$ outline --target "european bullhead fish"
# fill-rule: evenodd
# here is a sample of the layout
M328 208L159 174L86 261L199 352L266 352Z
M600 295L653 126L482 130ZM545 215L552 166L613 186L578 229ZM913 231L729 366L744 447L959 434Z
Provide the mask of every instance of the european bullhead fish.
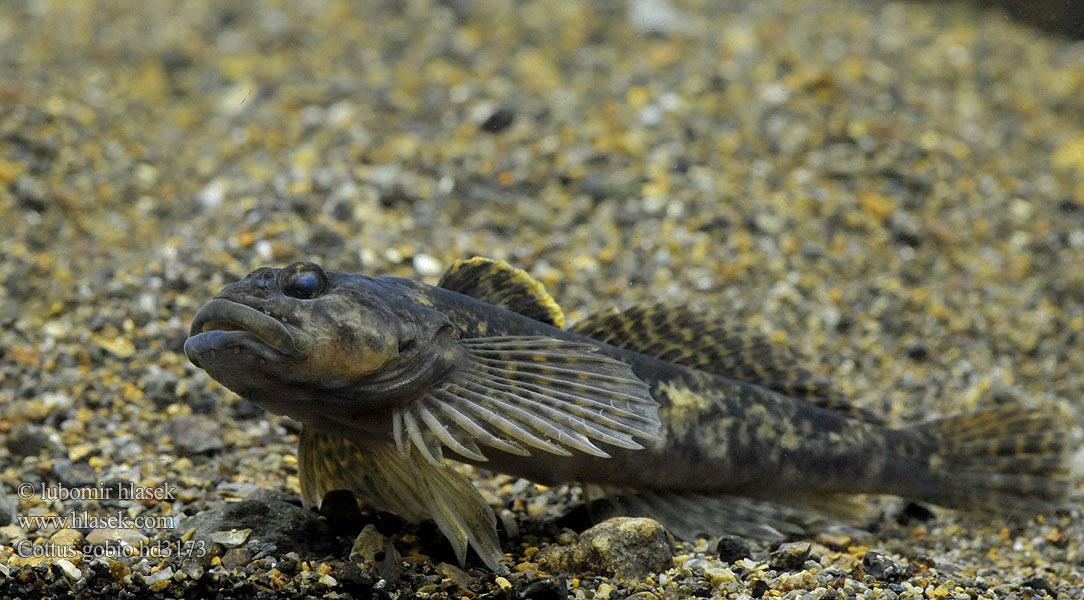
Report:
M727 532L768 537L794 531L815 507L845 506L850 493L891 494L957 509L1033 512L1059 508L1068 496L1068 436L1055 415L1013 404L895 428L844 401L830 384L798 365L792 354L747 331L685 309L652 306L603 311L566 329L562 311L537 280L501 261L475 258L454 263L436 287L406 279L332 272L310 262L257 270L223 289L195 314L184 349L189 359L223 385L274 414L288 415L303 424L298 457L303 503L318 506L326 492L345 488L373 507L416 521L433 519L463 562L468 546L491 568L498 569L502 558L493 510L449 458L544 483L580 482L600 491L617 512L655 517L680 535Z

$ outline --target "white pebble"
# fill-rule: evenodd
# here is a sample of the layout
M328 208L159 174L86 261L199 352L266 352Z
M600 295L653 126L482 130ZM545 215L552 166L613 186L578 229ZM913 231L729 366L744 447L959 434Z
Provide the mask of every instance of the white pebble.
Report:
M257 255L264 261L269 261L272 257L272 245L270 241L265 240L261 240L254 243L254 249Z
M413 258L413 267L421 276L434 276L440 274L442 270L442 265L440 261L431 255L425 254L416 254Z
M226 191L226 185L224 181L220 179L216 179L209 184L199 192L197 197L203 206L208 209L215 209L221 206L224 200Z
M170 579L173 575L172 567L168 567L163 568L158 571L145 576L144 581L145 584L149 585Z
M66 559L59 559L53 563L58 566L69 579L80 579L82 575L81 570L74 566L75 565Z

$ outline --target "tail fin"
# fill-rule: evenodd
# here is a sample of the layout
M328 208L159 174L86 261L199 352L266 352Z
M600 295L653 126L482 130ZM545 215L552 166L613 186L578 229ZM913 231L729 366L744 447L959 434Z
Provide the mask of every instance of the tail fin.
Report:
M899 495L967 511L1025 512L1034 513L1065 508L1071 488L1069 450L1075 438L1060 415L1013 404L992 408L973 413L939 419L911 426L902 430L919 436L932 451L929 457L929 476L913 478Z

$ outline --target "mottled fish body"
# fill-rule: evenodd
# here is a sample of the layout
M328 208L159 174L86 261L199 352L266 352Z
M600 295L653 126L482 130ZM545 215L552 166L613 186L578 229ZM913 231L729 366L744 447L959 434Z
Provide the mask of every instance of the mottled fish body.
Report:
M791 354L738 327L730 328L684 309L645 307L599 313L566 330L560 308L530 275L499 261L478 258L457 262L435 287L411 280L326 272L310 262L257 271L225 289L196 314L185 350L191 360L224 385L271 411L304 423L299 452L303 500L313 506L331 489L349 489L371 505L411 520L434 519L462 560L469 545L494 569L502 558L492 512L468 480L448 464L446 457L548 484L574 482L599 485L612 511L656 517L679 534L734 532L760 536L800 530L812 507L844 506L846 493L893 494L955 508L1033 511L1059 507L1067 495L1067 433L1051 414L1012 405L895 429L844 402L831 385L801 367Z

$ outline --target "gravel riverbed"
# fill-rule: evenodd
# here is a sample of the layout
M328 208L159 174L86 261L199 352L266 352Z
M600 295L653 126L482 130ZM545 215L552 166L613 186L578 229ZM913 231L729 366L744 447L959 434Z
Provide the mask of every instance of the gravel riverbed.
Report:
M547 286L572 321L603 308L659 301L706 309L796 347L858 405L898 423L954 413L1005 400L1064 410L1071 424L1084 419L1084 46L963 4L868 1L480 2L172 2L0 3L0 597L624 598L948 599L1079 598L1084 594L1081 509L1031 518L965 515L883 499L863 532L827 534L783 545L729 538L676 543L667 570L620 578L600 564L565 573L548 572L535 554L575 543L588 524L577 486L550 488L476 470L482 492L498 512L511 573L498 577L472 556L462 569L435 527L345 507L323 518L299 507L296 456L297 423L261 412L189 365L181 349L193 312L219 289L257 267L310 259L336 270L411 277L433 283L456 258L485 254L523 267ZM73 515L141 520L135 529L38 519ZM110 498L50 498L60 489L113 490Z

